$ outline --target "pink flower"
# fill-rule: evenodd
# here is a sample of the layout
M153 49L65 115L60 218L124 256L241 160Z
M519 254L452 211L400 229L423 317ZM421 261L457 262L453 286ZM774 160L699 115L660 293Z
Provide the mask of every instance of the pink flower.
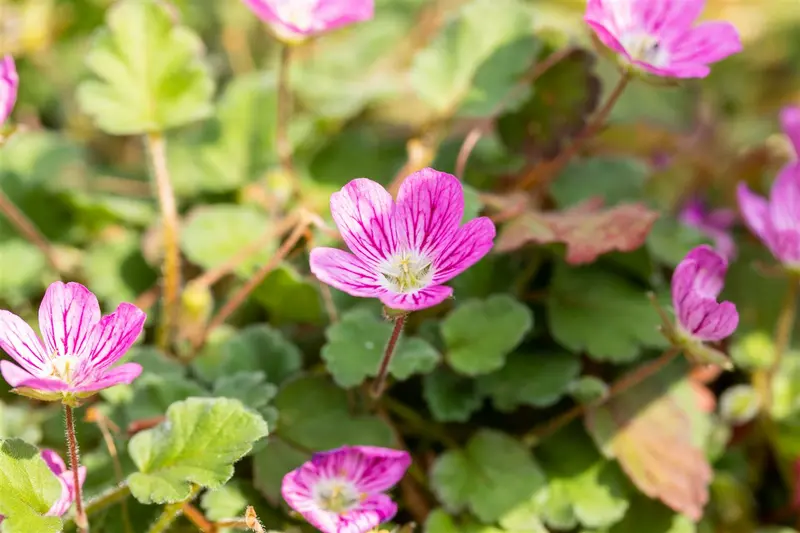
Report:
M310 36L323 32L335 29L354 23L372 19L374 15L374 0L243 0L248 7L261 19L269 25L280 39L289 42L301 41Z
M390 308L410 311L434 306L452 295L452 288L440 285L461 273L482 258L493 246L495 227L487 217L479 217L460 227L464 206L463 189L457 177L428 168L410 175L402 184L396 202L382 186L368 179L354 179L331 197L331 212L345 242L353 253L331 248L315 248L310 255L311 271L323 282L357 297L376 297Z
M73 470L68 470L64 462L61 458L55 451L48 449L43 449L40 453L42 458L61 484L61 496L51 507L46 514L48 516L62 516L67 512L74 501L76 492L74 484ZM79 480L82 487L86 477L86 467L82 465L79 469ZM5 518L0 514L0 524Z
M81 284L55 282L49 286L39 309L39 322L44 344L21 318L8 311L0 310L0 346L17 364L6 360L0 361L0 371L7 382L20 394L48 401L61 400L69 404L92 395L98 391L115 385L131 383L142 371L140 364L128 363L111 368L130 347L142 331L146 315L132 304L122 303L112 315L102 317L97 298Z
M19 80L14 61L10 55L6 55L0 62L0 126L10 115L16 102Z
M788 106L783 108L780 114L780 119L782 127L785 133L793 146L797 158L800 157L800 107L794 106Z
M727 337L733 333L738 325L739 317L734 304L727 301L718 304L717 299L724 285L724 278L727 268L727 261L709 246L703 245L692 250L676 268L672 278L672 298L678 324L677 328L678 334L682 339L690 341L718 341Z
M735 221L735 211L722 208L709 210L700 199L692 199L684 206L679 215L679 220L684 224L697 229L714 240L715 247L729 262L736 256L736 246L730 230Z
M622 56L625 61L635 67L659 76L682 78L704 78L710 73L709 65L742 50L742 46L737 30L728 22L706 22L692 26L703 10L705 1L701 0L589 0L584 18L604 44Z
M314 454L311 460L286 475L282 483L282 496L289 506L300 514L311 524L324 533L365 533L393 517L397 511L397 506L384 492L399 482L410 465L411 459L407 452L384 448L367 446L345 446L331 451Z

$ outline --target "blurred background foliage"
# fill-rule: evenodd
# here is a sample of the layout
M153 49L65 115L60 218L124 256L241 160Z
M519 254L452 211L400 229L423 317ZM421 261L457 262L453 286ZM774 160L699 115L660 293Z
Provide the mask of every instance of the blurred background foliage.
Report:
M307 528L287 513L278 496L281 477L315 451L348 443L409 447L417 465L398 490L401 510L396 523L416 521L427 533L576 531L586 533L791 532L799 519L794 462L800 454L800 351L786 355L772 385L776 398L765 423L759 417L750 374L771 363L771 337L786 284L763 268L772 258L740 224L734 229L740 253L730 268L725 296L737 304L743 321L728 348L738 369L724 374L692 369L682 360L552 435L545 423L571 407L602 399L614 378L666 347L645 291L667 295L670 271L690 248L708 240L674 216L685 201L697 195L714 205L734 207L734 187L741 180L763 193L791 151L776 122L780 107L800 101L800 7L792 0L708 0L704 18L731 20L742 34L745 51L714 66L707 80L655 85L635 81L615 106L605 129L549 183L530 181L584 126L619 76L612 59L595 50L581 18L585 5L581 0L377 0L375 20L319 37L296 51L290 77L296 105L289 130L302 186L300 200L290 200L289 182L278 166L275 135L277 46L261 22L237 0L158 0L171 23L195 35L186 50L199 56L198 91L213 92L213 106L188 119L167 104L171 88L162 86L167 124L167 161L179 202L185 285L180 334L185 343L201 331L212 312L276 253L286 214L306 210L329 221L328 195L357 176L388 184L423 165L454 173L465 136L477 141L464 172L468 219L483 211L496 217L501 228L496 251L453 282L457 299L413 315L390 371L395 383L376 411L365 400L360 385L374 373L391 327L381 319L378 302L356 300L335 291L329 303L308 271L307 248L336 241L316 228L264 280L227 324L214 330L200 353L165 354L151 346L154 328L130 356L146 368L135 384L105 391L95 406L112 424L124 471L132 471L125 428L165 414L167 406L191 396L237 397L268 420L272 432L238 468L234 480L196 502L211 521L241 514L246 504L254 505L268 529ZM149 311L149 327L159 321L160 224L141 137L109 134L98 128L125 133L118 107L103 108L84 82L94 78L86 64L111 0L0 0L0 51L17 57L21 86L14 118L18 130L0 153L0 187L43 234L64 277L86 283L106 308L131 300ZM0 304L34 322L38 301L56 275L43 252L0 216ZM3 386L0 396L0 435L58 449L64 446L59 409L18 400ZM89 497L115 483L114 465L96 423L81 422ZM120 505L92 516L93 531L124 532ZM143 531L159 509L128 501L135 531ZM568 211L600 197L607 208L635 205L634 211ZM564 60L527 83L539 63L568 47ZM134 40L129 51L151 59L167 50L139 50ZM172 530L194 531L184 518ZM696 509L704 516L697 524L687 517Z

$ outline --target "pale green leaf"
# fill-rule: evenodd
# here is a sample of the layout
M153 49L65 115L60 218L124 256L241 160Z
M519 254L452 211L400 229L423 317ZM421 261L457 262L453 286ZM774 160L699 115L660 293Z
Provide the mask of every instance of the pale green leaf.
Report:
M299 322L316 324L320 322L322 317L322 308L318 283L303 277L291 265L285 264L273 270L253 292L253 298L265 307L270 315L271 322L279 325L288 322Z

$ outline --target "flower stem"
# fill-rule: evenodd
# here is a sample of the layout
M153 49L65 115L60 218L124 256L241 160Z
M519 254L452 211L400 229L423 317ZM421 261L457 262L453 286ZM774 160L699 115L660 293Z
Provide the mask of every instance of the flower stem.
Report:
M796 309L798 294L800 287L800 276L793 274L789 274L789 285L787 289L785 299L777 321L774 340L774 358L770 366L763 376L754 377L754 381L760 385L762 396L762 408L764 412L769 412L772 404L772 378L779 369L784 353L788 350L796 317Z
M528 168L521 182L521 188L527 189L546 184L555 177L558 173L583 146L592 137L600 131L617 101L624 91L631 78L630 73L624 72L603 106L581 132L577 136L571 144L554 159Z
M82 498L82 492L79 473L79 455L74 423L73 410L72 406L64 405L65 413L66 431L67 443L69 454L70 468L73 474L73 480L75 492L75 500L76 514L75 523L80 533L89 533L89 526L87 517L84 510Z
M199 492L201 487L193 484L191 488L189 496L185 499L179 502L165 505L161 515L159 517L149 528L148 533L165 533L169 528L180 515L183 514L185 504L192 501Z
M0 211L12 224L22 236L41 250L49 267L57 274L61 272L57 262L51 245L46 238L26 215L0 190Z
M407 316L405 313L398 316L395 321L393 330L386 347L376 378L371 387L370 393L373 398L379 398L382 394L384 390L390 362L406 321Z
M181 267L179 241L179 220L176 202L167 167L166 150L166 145L163 134L156 132L146 134L146 142L150 157L155 184L162 217L162 230L164 250L163 271L163 316L160 328L158 332L158 344L163 350L168 350L171 344L173 329L177 326L180 308Z
M291 181L292 193L297 193L297 186L293 163L292 147L288 131L293 105L289 79L292 53L292 46L288 44L281 44L278 72L278 78L276 138L276 143L279 160L282 170Z
M578 404L569 410L542 424L535 427L523 436L523 442L530 447L534 446L544 438L556 432L584 414L590 409L598 407L643 381L662 369L674 359L681 352L677 348L671 347L658 357L625 374L610 387L608 394L601 402L594 404Z

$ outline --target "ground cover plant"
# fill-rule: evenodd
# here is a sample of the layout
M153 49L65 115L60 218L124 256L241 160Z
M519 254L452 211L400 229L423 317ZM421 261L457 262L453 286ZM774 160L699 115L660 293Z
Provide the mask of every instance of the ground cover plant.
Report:
M478 533L790 533L800 529L800 351L794 339L800 272L800 12L792 2L625 0L0 0L0 508L0 531L11 533L92 532L124 533L266 531Z

